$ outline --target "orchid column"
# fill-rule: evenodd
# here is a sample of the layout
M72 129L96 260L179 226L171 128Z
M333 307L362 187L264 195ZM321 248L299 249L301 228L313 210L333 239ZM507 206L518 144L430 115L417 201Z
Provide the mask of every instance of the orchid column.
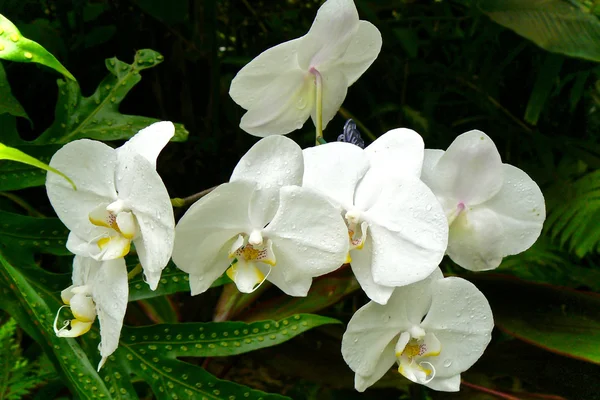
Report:
M344 101L348 89L371 65L381 50L382 42L381 34L375 26L368 22L359 20L358 13L352 0L328 0L321 7L308 33L302 37L280 44L263 52L243 68L232 81L229 94L235 102L247 110L240 123L240 128L253 135L263 137L275 134L286 134L302 127L310 115L316 127L317 144L321 141L324 129L333 118Z

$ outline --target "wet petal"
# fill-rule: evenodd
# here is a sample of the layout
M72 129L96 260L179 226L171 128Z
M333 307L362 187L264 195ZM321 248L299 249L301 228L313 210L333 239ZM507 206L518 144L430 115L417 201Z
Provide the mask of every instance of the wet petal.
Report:
M460 373L452 376L443 378L441 377L435 377L429 382L424 385L432 389L437 391L452 392L456 392L460 390L460 381L461 383Z
M502 225L497 215L492 211L486 208L480 207L476 207L472 209L463 211L453 223L450 229L447 253L452 260L464 268L475 271L480 271L493 269L499 266L503 257L503 239L505 235Z
M315 94L314 76L298 69L286 71L274 78L271 84L261 93L260 102L249 108L242 118L240 124L240 128L254 136L265 137L265 136L286 134L302 127L308 118L314 106Z
M282 43L263 52L242 68L234 78L231 83L229 94L236 103L247 110L255 107L261 103L265 97L265 93L270 93L276 90L274 77L284 74L287 71L299 69L297 57L298 47L301 41L301 38Z
M277 259L277 264L274 268L280 269L285 281L291 282L297 279L320 276L339 268L345 260L348 250L348 235L346 225L338 211L322 196L308 189L294 186L288 186L281 189L280 206L272 222L264 230L264 235L273 241L273 250Z
M424 145L422 137L414 131L406 128L397 128L389 131L380 137L371 144L365 148L365 152L371 164L372 168L382 171L387 171L396 175L404 175L419 178L421 174L421 169L423 164L424 152Z
M50 162L50 166L59 170L67 175L77 185L77 190L73 190L72 186L63 178L56 174L48 174L46 180L46 190L51 203L58 216L68 229L86 240L90 240L97 228L88 220L88 213L101 204L110 203L117 198L114 180L117 159L116 152L110 147L100 142L84 139L71 142L64 146L55 153Z
M451 277L437 280L432 283L432 289L433 295L431 307L421 325L423 329L434 334L441 343L441 351L438 357L431 357L427 359L435 368L437 378L448 378L465 371L473 365L482 355L491 338L493 323L492 311L486 298L473 284L461 278Z
M458 136L439 160L433 170L423 170L422 179L432 190L438 196L455 199L456 204L463 203L468 206L478 205L490 199L500 190L503 180L503 168L499 153L493 141L481 131L473 130Z
M352 85L370 66L375 60L379 54L382 46L382 39L381 34L377 28L369 22L360 20L358 28L343 57L337 64L337 68L341 69L347 78L348 86Z
M119 339L127 306L128 296L128 286L127 271L124 258L114 260L106 261L99 265L93 278L93 297L96 304L97 312L100 325L100 330L101 340L99 348L102 359L99 364L98 369L99 371L107 359L117 348L119 343Z
M350 43L358 29L359 21L358 13L353 0L327 0L319 9L312 25L308 33L303 37L298 50L298 61L301 68L308 71L312 67L319 68L335 62L342 57L349 47Z
M503 227L502 256L517 254L529 248L539 237L545 218L545 206L543 194L536 183L523 171L511 165L503 164L504 182L502 188L493 198L481 205L494 212Z
M356 189L359 182L365 174L369 167L369 163L362 149L350 143L332 142L322 145L308 148L303 150L304 158L304 186L315 190L332 200L336 204L348 209L352 206Z
M380 304L386 304L394 290L394 287L381 285L376 283L373 278L372 267L371 268L373 254L372 253L373 249L372 240L368 235L363 248L359 250L351 250L350 253L352 270L361 287L370 299Z
M233 243L241 233L247 233L253 230L248 213L249 203L255 188L254 184L242 180L221 185L209 194L193 204L179 221L176 228L176 237L173 254L173 260L177 267L195 277L203 277L202 283L194 279L193 294L201 293L200 288L208 289L213 281L219 277L227 268L231 261L228 257L229 252ZM190 285L192 281L190 276Z
M245 181L255 183L257 188L252 199L252 205L250 209L250 215L253 225L263 227L271 221L277 209L279 200L279 189L286 185L302 185L304 166L302 150L293 140L282 136L272 136L259 140L240 160L233 171L230 182Z
M142 156L156 169L156 161L159 154L173 136L175 132L175 128L172 122L166 121L161 121L153 124L141 130L116 151L119 152L123 150L128 151L132 151Z
M162 271L171 257L175 233L174 229L175 225L173 211L169 195L162 180L151 164L142 156L125 148L118 153L119 163L116 174L119 197L125 205L129 206L136 219L139 228L139 232L134 241L144 272L145 278L152 290L156 288Z
M436 269L446 250L448 237L448 229L446 217L432 192L419 179L406 177L402 179L390 179L377 198L376 202L366 214L364 218L370 222L370 232L373 242L374 255L372 262L374 282L388 286L402 286L422 280Z

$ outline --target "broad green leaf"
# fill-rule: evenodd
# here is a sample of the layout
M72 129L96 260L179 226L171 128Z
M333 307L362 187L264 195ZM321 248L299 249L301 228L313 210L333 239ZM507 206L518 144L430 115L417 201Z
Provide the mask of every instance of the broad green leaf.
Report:
M0 13L0 58L18 62L32 62L41 64L53 69L62 74L70 80L75 81L74 76L51 54L40 45L35 42L23 37L15 25Z
M46 300L53 300L43 295L43 286L34 288L30 283L5 257L5 248L0 251L0 282L2 289L2 296L0 296L0 307L4 309L14 317L22 328L40 344L55 366L58 372L65 378L65 382L73 392L83 399L89 399L103 397L108 398L109 392L82 350L75 340L56 337L53 331L53 322L56 309L54 304L50 307Z
M346 268L336 273L315 279L307 296L300 298L288 296L281 296L262 303L258 307L240 315L239 318L246 321L254 321L266 319L276 319L283 318L296 313L310 313L322 310L336 303L349 294L359 289L360 286L352 274L350 268Z
M479 0L477 4L481 10L497 23L512 30L535 43L546 50L553 52L600 62L600 20L595 16L586 12L564 0Z
M10 161L0 162L0 191L8 191L21 189L31 187L44 186L46 178L46 171L26 164ZM34 146L30 145L24 145L22 146L15 146L15 148L27 154L44 163L48 164L52 156L61 146L59 145Z
M549 285L534 284L498 275L480 275L475 278L469 277L485 295L491 305L496 326L513 336L532 344L556 353L594 363L600 364L600 296Z
M7 78L5 71L1 62L0 65L0 114L7 113L11 115L25 118L29 119L26 112L18 101L13 95L9 84Z
M536 125L546 102L550 96L552 90L555 86L565 57L550 53L545 55L545 59L538 74L526 108L524 120L533 125Z
M119 348L109 359L109 364L113 362L123 366L123 369L140 377L150 385L157 398L164 398L251 399L283 399L287 397L268 394L229 382L219 380L197 366L178 360L177 357L214 357L236 355L282 343L316 326L340 322L333 319L316 315L295 315L279 321L262 321L250 324L239 322L162 324L144 327L123 327Z
M129 92L141 79L140 71L154 67L163 61L163 56L157 52L147 49L137 51L134 61L131 65L114 58L106 59L106 66L110 73L99 85L95 92L89 97L83 97L78 82L58 80L59 92L55 112L55 121L33 144L59 143L63 144L78 139L87 138L105 141L128 139L147 126L158 121L157 119L123 114L119 113L119 106ZM174 141L185 141L189 134L181 124L175 124L176 129Z
M61 172L38 160L30 156L15 148L12 148L0 143L0 159L14 161L22 163L29 165L54 173L58 174L70 183L74 190L76 190L76 187L73 181Z

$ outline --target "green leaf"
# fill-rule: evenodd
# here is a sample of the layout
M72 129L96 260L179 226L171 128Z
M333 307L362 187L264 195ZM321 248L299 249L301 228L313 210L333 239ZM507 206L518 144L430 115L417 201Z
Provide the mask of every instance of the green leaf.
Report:
M278 321L263 321L250 324L239 322L222 322L165 324L142 327L123 327L119 348L109 360L119 363L127 372L137 375L149 384L157 397L167 396L185 398L227 399L233 397L237 399L283 399L287 397L268 394L215 378L203 369L191 364L178 360L177 357L214 357L236 355L282 343L308 330L321 325L340 322L330 318L307 314L297 315Z
M11 115L25 118L29 119L26 112L18 101L13 95L4 69L1 62L0 65L0 114L7 113Z
M77 190L75 185L73 181L61 172L38 160L30 156L15 148L12 148L0 143L0 159L16 161L22 163L29 165L54 173L58 174L70 183L74 190Z
M600 62L600 22L597 17L576 7L564 0L479 0L477 4L481 10L497 23L514 31L518 34L532 41L544 49L553 52Z
M564 57L559 55L549 53L547 54L538 74L526 108L524 119L529 123L533 125L536 125L546 102L550 96L550 94L555 85L564 61Z
M336 303L349 294L359 289L360 286L352 274L350 268L346 268L336 273L315 279L306 297L300 298L288 296L281 296L263 303L258 307L250 312L241 314L239 318L248 321L254 321L266 319L277 319L298 313L310 313L322 310Z
M21 327L38 342L51 359L58 372L65 378L65 382L73 392L83 399L97 398L103 396L108 398L109 392L82 350L75 340L56 337L53 330L53 320L57 307L56 300L47 293L42 284L34 288L28 281L5 257L6 251L11 251L2 243L3 247L0 253L0 287L2 287L2 296L0 296L0 308L4 309L16 319ZM48 302L53 305L52 310Z
M15 25L0 13L0 58L18 62L32 62L41 64L53 69L62 74L70 80L75 81L74 76L51 54L40 45L35 42L23 37Z
M0 191L8 191L17 190L30 187L44 186L46 178L46 171L26 164L10 161L0 163ZM37 146L26 145L22 146L15 146L15 148L27 154L44 163L49 163L52 156L61 146L57 145Z
M475 278L469 277L485 295L491 304L496 326L511 335L552 352L594 363L600 364L600 302L600 296L549 285L534 284L498 275L480 275Z
M106 59L106 66L110 73L99 85L96 91L89 97L83 97L78 82L58 80L59 92L55 113L55 122L32 144L65 143L78 139L85 138L107 141L129 139L140 130L157 121L157 119L123 114L119 113L119 106L129 92L141 79L140 71L156 66L163 61L163 56L157 52L147 49L137 51L134 61L131 65L114 58ZM173 141L185 141L189 134L181 124L175 124L176 130Z

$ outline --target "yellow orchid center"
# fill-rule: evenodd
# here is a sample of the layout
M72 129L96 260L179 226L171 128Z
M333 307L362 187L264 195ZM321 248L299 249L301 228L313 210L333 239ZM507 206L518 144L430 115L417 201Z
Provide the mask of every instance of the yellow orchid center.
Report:
M434 378L436 371L432 363L427 360L439 356L441 352L441 344L433 333L426 333L418 327L414 327L410 332L403 332L400 336L396 345L396 356L399 366L398 371L403 375L412 381L423 384L429 382Z
M345 215L346 223L348 227L349 241L349 251L345 261L345 263L350 263L352 260L350 255L350 251L355 250L361 250L364 246L367 237L368 223L365 221L361 221L361 216L360 211L353 209L348 211Z
M132 241L135 237L138 231L137 221L133 213L126 208L123 200L118 200L110 204L101 204L89 213L88 217L91 223L100 227L108 228L104 235L95 240L100 250L99 258L102 260L114 259L123 257L129 253Z
M71 286L60 293L64 304L58 311L54 321L54 328L55 334L59 337L77 337L87 333L90 329L96 317L96 306L91 294L91 289L87 286ZM64 308L70 308L74 318L70 320L65 321L63 327L58 330L57 325L60 312Z
M249 293L257 289L266 279L271 270L276 264L276 259L272 247L272 242L268 239L264 241L260 232L254 230L249 237L244 234L240 234L233 244L229 253L229 257L232 261L226 273L229 278L234 281L241 292Z

